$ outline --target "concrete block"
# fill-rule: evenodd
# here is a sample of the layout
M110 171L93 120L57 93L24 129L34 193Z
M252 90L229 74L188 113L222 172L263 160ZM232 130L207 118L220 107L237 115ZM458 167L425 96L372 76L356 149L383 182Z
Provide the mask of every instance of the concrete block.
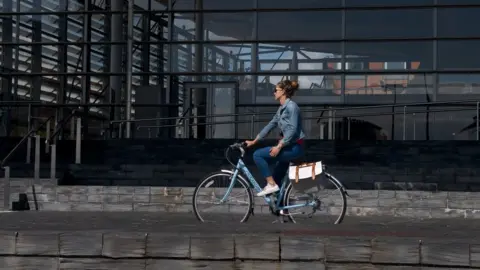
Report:
M59 262L58 258L40 257L0 257L0 270L8 270L12 269L19 270L35 270L39 269L46 270L58 270Z
M16 239L16 237L15 232L0 232L0 255L4 256L5 255L15 255Z
M190 237L182 235L166 235L158 233L152 233L147 236L146 256L150 257L171 258L190 258Z
M239 259L249 259L254 260L258 259L275 260L280 260L280 240L278 236L252 236L240 235L235 238L235 257Z
M470 247L468 244L452 242L448 243L430 240L424 240L421 246L421 263L424 264L436 265L449 266L470 266Z
M141 259L121 259L99 258L60 258L59 261L59 270L83 270L87 269L104 270L109 270L113 269L118 270L145 270L145 260Z
M330 262L370 262L371 254L371 244L369 240L360 238L349 238L331 237L326 243L325 249L326 259L327 263Z
M133 232L125 233L120 232L118 233L105 233L103 236L103 244L102 255L108 257L114 258L137 257L137 258L144 257L146 252L145 248L146 246L146 233L131 233Z
M226 236L225 237L211 236L205 236L201 237L191 237L191 259L207 259L211 260L228 259L234 259L235 256L234 251L234 238Z
M102 233L92 232L67 232L59 234L59 251L61 256L98 256L102 255Z
M400 264L420 264L420 241L413 239L399 239L377 238L372 240L372 253L371 262L375 264L375 263Z
M325 258L325 240L321 238L315 237L301 237L281 236L281 260L321 260Z
M54 256L59 256L59 238L58 234L54 233L46 232L19 232L17 237L16 248L16 255L28 255L43 256L47 255Z

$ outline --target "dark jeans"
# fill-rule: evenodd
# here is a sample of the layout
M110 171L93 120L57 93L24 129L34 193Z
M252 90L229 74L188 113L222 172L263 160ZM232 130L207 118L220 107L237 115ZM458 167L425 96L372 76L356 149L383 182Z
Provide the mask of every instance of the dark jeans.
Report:
M285 146L276 157L270 157L270 151L271 147L267 147L261 148L255 151L253 155L254 161L261 172L262 176L265 178L272 176L275 181L277 185L281 186L282 180L285 176L288 170L290 162L298 159L304 155L304 149L302 145L296 143L291 145ZM269 167L270 164L275 164L274 168L272 173Z

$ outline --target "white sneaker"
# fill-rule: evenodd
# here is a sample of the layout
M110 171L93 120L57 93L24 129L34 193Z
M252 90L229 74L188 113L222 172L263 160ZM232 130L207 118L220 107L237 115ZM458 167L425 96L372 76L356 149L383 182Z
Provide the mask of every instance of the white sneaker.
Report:
M276 183L275 185L267 184L262 191L257 194L257 196L263 196L279 191L279 187Z

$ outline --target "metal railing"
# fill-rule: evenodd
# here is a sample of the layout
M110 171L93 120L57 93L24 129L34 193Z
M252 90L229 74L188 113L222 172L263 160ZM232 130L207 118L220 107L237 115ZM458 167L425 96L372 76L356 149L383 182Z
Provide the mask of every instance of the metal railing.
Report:
M348 107L336 107L332 105L328 108L302 110L302 113L311 112L322 112L332 111L331 115L316 117L304 117L303 120L318 120L317 123L324 119L333 121L338 118L346 118L349 122L351 117L379 116L384 115L403 115L403 140L406 140L406 118L407 114L425 113L446 112L463 111L476 110L476 127L477 131L476 140L480 140L480 126L479 124L480 100L459 100L449 101L427 102L407 103L399 104L375 105ZM208 126L222 124L231 124L254 123L267 122L271 120L262 120L256 119L240 121L222 121L195 123L185 123L179 124L180 122L190 118L200 119L203 118L250 116L254 117L262 115L273 115L277 111L269 112L248 112L232 114L216 114L192 116L183 115L178 117L167 117L110 121L111 124L117 124L121 125L126 122L143 122L169 120L177 120L177 124L163 125L142 125L137 127L137 130L144 129L149 129L149 134L152 129L156 128L201 126L205 125ZM337 117L337 111L360 110L378 109L380 108L392 108L393 112L377 112L367 113L345 114ZM414 107L425 106L432 107L443 105L457 105L459 104L466 105L471 104L475 108L434 109L432 108L407 110L408 107ZM237 105L237 107L259 107L263 104L249 104L247 105ZM394 109L399 107L404 109L400 112Z

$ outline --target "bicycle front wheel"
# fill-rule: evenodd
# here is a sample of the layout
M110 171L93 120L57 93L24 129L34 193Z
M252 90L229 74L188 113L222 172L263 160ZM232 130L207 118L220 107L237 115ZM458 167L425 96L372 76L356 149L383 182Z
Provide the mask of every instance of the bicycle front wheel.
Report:
M234 185L227 197L226 195L233 177L233 173L217 172L209 175L199 182L194 192L192 200L194 213L199 221L204 222L220 222L230 220L242 222L246 222L250 215L253 203L253 196L246 181L238 174Z

